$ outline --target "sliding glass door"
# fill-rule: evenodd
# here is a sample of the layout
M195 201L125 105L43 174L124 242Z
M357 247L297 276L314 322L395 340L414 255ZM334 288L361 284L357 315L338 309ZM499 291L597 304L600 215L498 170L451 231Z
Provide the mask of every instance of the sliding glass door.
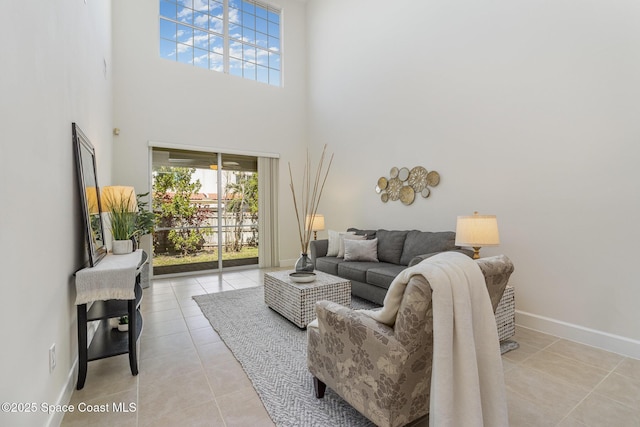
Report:
M257 157L231 154L203 152L153 147L152 152L152 179L153 207L158 219L153 238L153 274L157 275L219 269L226 267L258 264L259 226Z

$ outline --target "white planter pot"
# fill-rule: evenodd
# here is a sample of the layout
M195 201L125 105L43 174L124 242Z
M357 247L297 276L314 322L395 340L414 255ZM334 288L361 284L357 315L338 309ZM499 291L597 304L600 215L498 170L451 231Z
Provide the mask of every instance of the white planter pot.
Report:
M132 240L128 239L129 240L113 240L112 245L112 253L115 255L123 254L127 254L133 252L133 244Z
M128 331L128 324L119 324L118 326L118 330L122 332Z

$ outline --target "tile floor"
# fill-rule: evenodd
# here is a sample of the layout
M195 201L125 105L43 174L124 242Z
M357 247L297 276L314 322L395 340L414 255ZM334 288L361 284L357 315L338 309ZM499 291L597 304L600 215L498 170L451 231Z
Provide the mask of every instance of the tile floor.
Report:
M91 405L119 403L135 403L136 411L125 413L67 413L61 426L274 426L241 367L202 314L191 296L262 285L265 270L253 269L216 274L156 280L145 290L141 308L144 320L144 329L140 340L139 375L134 377L130 373L127 354L90 363L84 389L73 393L71 403L76 405L82 402ZM640 361L523 328L517 328L515 339L521 347L504 355L503 361L511 426L640 426Z

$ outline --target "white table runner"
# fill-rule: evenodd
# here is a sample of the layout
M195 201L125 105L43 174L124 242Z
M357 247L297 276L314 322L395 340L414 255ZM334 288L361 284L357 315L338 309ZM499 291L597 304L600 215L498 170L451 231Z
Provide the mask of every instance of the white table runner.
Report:
M82 269L77 272L75 281L77 294L75 304L78 305L87 303L98 300L120 299L125 300L135 299L135 285L136 269L142 258L142 250L138 250L132 253L124 255L118 255L108 254L95 266Z

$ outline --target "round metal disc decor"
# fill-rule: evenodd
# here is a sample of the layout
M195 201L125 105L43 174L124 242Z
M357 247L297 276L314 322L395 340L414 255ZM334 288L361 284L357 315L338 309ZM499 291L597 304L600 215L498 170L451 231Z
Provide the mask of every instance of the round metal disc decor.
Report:
M384 190L387 188L388 182L387 178L383 177L380 177L377 182L378 187L382 190Z
M410 172L408 180L408 184L413 187L413 188L416 193L420 193L427 185L427 171L424 167L420 166L415 166Z
M404 167L399 170L398 177L401 181L405 181L408 179L409 175L409 169L405 167Z
M439 173L435 171L430 171L427 175L426 179L429 186L433 186L434 187L438 185L440 181L440 177Z
M375 192L379 194L380 194L382 190L380 188L377 184L375 187Z
M400 190L403 186L401 181L397 178L393 178L389 180L388 185L387 191L389 195L389 199L393 201L398 200L400 196Z
M428 198L430 195L430 189L427 187L421 191L422 198Z
M414 189L410 186L403 186L400 191L400 199L403 204L408 205L412 204L415 198L415 194Z
M397 178L398 174L398 168L396 167L392 167L390 171L390 178Z
M388 202L389 198L388 192L387 194L386 192L381 194L381 201L385 203Z

